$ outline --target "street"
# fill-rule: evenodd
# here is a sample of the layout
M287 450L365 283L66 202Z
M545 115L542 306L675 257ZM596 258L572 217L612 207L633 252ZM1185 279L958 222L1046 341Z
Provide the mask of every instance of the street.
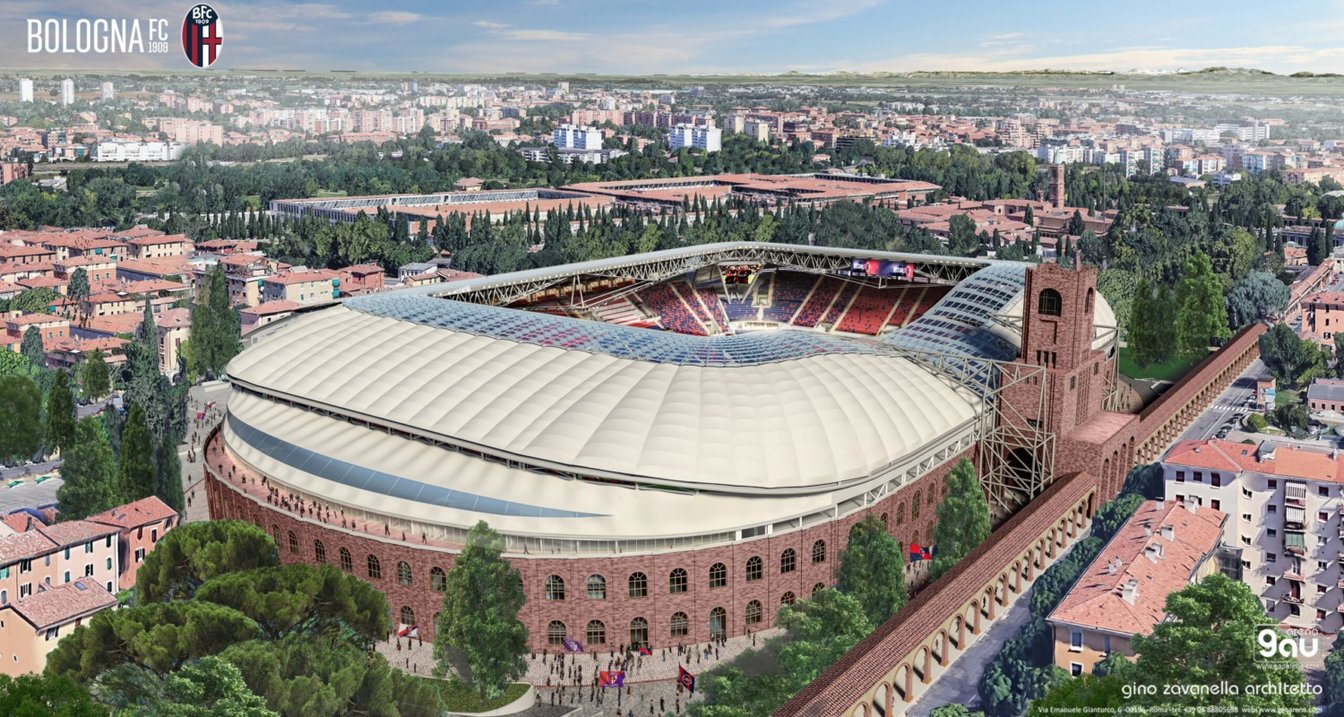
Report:
M1234 418L1239 420L1252 411L1247 406L1248 401L1254 397L1256 378L1266 373L1266 369L1262 361L1256 359L1248 367L1229 387L1220 394L1206 410L1197 417L1180 437L1178 441L1207 439L1213 437L1221 425Z

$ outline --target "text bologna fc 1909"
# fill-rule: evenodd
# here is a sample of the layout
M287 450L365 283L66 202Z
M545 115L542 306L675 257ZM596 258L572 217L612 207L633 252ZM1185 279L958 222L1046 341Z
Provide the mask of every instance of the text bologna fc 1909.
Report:
M212 7L206 4L196 4L187 14L182 25L182 39L183 49L189 61L201 68L209 67L218 60L222 43L222 24L218 14Z

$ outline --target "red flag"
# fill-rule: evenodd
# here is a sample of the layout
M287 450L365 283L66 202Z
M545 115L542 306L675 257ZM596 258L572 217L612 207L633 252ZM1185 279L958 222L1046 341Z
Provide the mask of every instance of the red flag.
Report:
M690 693L694 693L696 678L694 674L688 672L684 667L678 666L678 683Z

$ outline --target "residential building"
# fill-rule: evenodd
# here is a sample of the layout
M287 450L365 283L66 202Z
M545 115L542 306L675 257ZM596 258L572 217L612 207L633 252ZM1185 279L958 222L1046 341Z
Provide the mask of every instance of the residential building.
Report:
M1344 329L1344 291L1323 291L1302 298L1302 312L1303 316L1300 332L1304 338L1311 338L1323 346L1332 346L1334 334Z
M191 242L186 235L180 234L169 235L140 237L132 239L127 242L130 246L131 258L143 260L170 257L187 256L193 248Z
M328 270L313 270L311 271L287 271L263 277L261 281L261 295L264 302L284 300L293 301L303 305L307 305L331 301L339 296L340 279L335 272Z
M1095 664L1113 652L1132 658L1135 654L1132 644L1134 636L1147 636L1164 617L1166 596L1218 570L1217 552L1227 514L1198 504L1187 496L1187 501L1150 500L1142 503L1099 553L1046 620L1052 632L1054 663L1074 675L1093 672Z
M34 92L33 81L30 79L20 79L20 102L31 103L34 101Z
M246 336L251 332L268 324L286 317L303 307L299 302L286 300L276 300L262 303L240 310L241 328L241 335Z
M26 163L22 162L0 162L0 187L18 179L23 178L28 176L28 167Z
M1344 625L1341 607L1344 579L1341 575L1341 487L1344 483L1344 458L1337 451L1296 444L1283 445L1268 441L1250 445L1217 440L1191 440L1176 444L1163 462L1166 499L1182 502L1190 500L1230 515L1223 528L1222 546L1233 558L1228 568L1261 597L1270 622L1337 633Z
M1344 379L1317 378L1312 380L1307 391L1307 402L1309 410L1313 413L1344 413Z
M60 102L62 106L68 106L74 104L74 95L75 91L73 79L64 79L60 85Z
M119 531L118 559L121 569L118 579L118 590L128 590L135 586L138 569L147 555L157 544L179 521L178 513L157 497L152 496L88 517L86 521L116 527Z
M562 124L553 129L553 143L557 149L588 150L601 150L603 145L603 137L601 131L595 127L585 127L567 124Z
M668 138L669 146L673 151L683 148L695 148L710 152L720 151L722 147L722 130L716 127L704 126L698 126L687 124L679 124L670 128Z
M102 610L113 608L116 604L116 597L93 579L79 579L67 584L40 588L38 592L0 607L0 672L13 677L30 673L40 673L45 669L47 657L58 646L60 639Z
M108 140L100 142L95 148L93 160L97 162L122 162L167 161L179 159L186 146L178 143L150 142L123 140Z
M161 373L173 380L179 375L180 346L190 338L190 308L172 308L160 311L155 317L155 326L156 330Z

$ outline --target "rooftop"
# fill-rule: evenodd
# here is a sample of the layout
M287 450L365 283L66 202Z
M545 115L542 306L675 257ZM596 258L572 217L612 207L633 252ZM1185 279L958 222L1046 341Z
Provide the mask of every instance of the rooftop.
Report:
M12 603L8 606L39 630L61 625L71 622L78 618L109 608L116 604L116 598L94 580L87 578L81 578L70 583L42 589L26 598Z
M118 532L110 526L100 524L84 520L72 520L56 523L49 526L34 526L34 529L45 536L59 547L84 543L103 537L114 534Z
M97 523L115 526L124 530L141 526L175 517L178 513L156 496L151 496L101 513L89 516L86 520Z
M1164 462L1169 464L1214 470L1227 470L1233 472L1249 471L1278 477L1344 483L1344 457L1333 451L1290 444L1284 445L1266 441L1253 445L1212 439L1183 441L1172 448Z
M1147 635L1163 619L1167 595L1186 587L1198 566L1217 548L1226 514L1208 507L1185 505L1177 502L1145 501L1117 532L1087 568L1049 617L1050 621L1126 635Z

